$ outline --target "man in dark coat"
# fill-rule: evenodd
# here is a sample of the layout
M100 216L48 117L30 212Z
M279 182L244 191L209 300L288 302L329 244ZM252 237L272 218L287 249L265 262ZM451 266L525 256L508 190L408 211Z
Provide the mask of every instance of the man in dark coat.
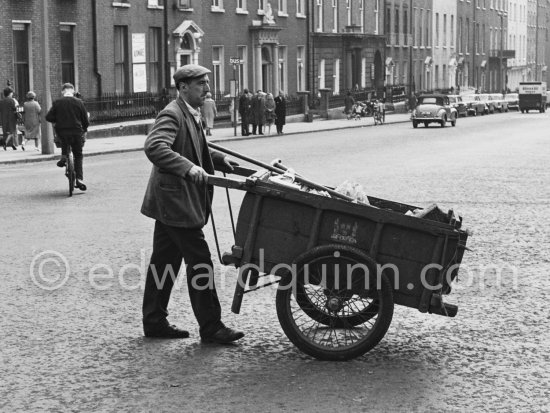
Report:
M282 91L280 91L278 96L275 99L275 106L276 104L275 113L276 117L275 122L278 135L283 133L283 127L286 123L286 100Z
M225 157L223 153L209 150L203 129L199 109L203 104L209 88L208 68L192 64L181 67L173 76L179 95L177 99L166 106L159 114L144 144L144 150L153 167L141 209L142 214L155 219L153 250L147 273L143 303L143 324L145 336L161 338L187 338L190 333L167 323L168 304L173 286L184 258L186 266L187 281L191 305L199 325L202 342L228 343L242 338L245 334L226 327L221 320L221 309L214 283L213 265L209 248L202 229L207 222L210 213L213 188L208 183L208 175L214 173L214 168L230 173L236 164Z
M251 104L251 110L253 118L254 118L252 130L252 134L255 135L257 129L259 135L263 135L262 129L266 121L265 116L265 102L264 93L259 89L256 94L252 99Z
M56 133L61 143L62 153L62 159L56 164L60 167L64 167L67 161L68 147L70 146L73 152L76 177L76 187L85 192L87 188L83 181L83 148L85 140L85 135L89 125L88 114L82 101L74 96L75 91L74 86L70 83L65 83L62 87L62 91L63 97L55 101L46 116L46 120L54 124Z
M241 117L241 136L248 136L250 133L249 128L250 120L251 102L248 89L244 89L243 94L240 96L238 110Z
M5 151L11 138L11 146L13 150L16 150L17 138L17 109L15 101L13 97L13 89L10 87L6 87L3 91L3 99L0 100L0 117L3 133L3 147Z

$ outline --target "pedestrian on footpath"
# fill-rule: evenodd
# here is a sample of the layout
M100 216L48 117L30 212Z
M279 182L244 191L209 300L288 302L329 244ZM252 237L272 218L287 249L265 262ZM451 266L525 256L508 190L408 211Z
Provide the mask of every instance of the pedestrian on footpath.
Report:
M263 135L263 126L265 123L265 103L264 94L261 90L257 90L256 95L252 99L251 103L252 113L253 119L252 134L255 135L257 130L259 135Z
M39 142L41 138L41 130L40 126L41 120L40 116L41 112L41 107L36 100L36 94L32 91L27 92L27 100L24 104L24 116L25 138L25 143L30 140L34 140L36 150L39 151Z
M4 98L0 101L0 115L3 133L3 148L5 151L11 140L11 146L13 150L17 150L17 104L13 96L14 90L10 87L6 87L3 91Z
M276 107L274 99L272 94L268 93L266 98L265 105L265 117L267 129L268 129L266 134L271 135L271 128L274 123L275 119L275 107Z
M210 251L202 229L210 216L213 188L207 181L208 174L213 174L215 169L230 173L237 164L220 152L210 150L203 131L199 109L203 105L209 90L209 69L198 65L191 64L180 67L173 76L179 95L177 99L171 102L159 113L144 145L145 153L153 165L141 210L143 214L155 220L152 255L147 273L143 301L143 328L146 337L167 338L188 338L189 332L170 324L167 320L170 295L183 260L185 261L188 288L191 306L199 325L200 336L203 342L227 343L243 338L244 333L226 327L221 320L221 308L214 283L214 274Z
M83 148L85 141L85 135L89 125L88 114L82 101L74 96L75 91L74 86L70 83L65 83L62 87L62 97L55 101L45 117L48 122L53 123L57 137L61 144L62 154L61 160L57 162L57 167L65 167L67 160L68 148L71 147L74 157L76 180L75 186L84 192L87 188L83 180Z
M353 105L355 104L355 100L352 95L350 91L348 91L344 99L344 113L347 115L348 119L350 118Z
M246 136L250 135L250 128L249 130L250 121L251 101L248 89L244 89L243 94L240 96L239 101L238 111L241 118L241 135Z
M286 123L286 100L282 91L279 91L278 95L275 99L275 106L276 104L275 113L276 117L275 122L276 126L277 134L283 134L283 128Z
M206 133L207 136L212 136L211 131L214 126L214 120L217 115L217 110L215 102L212 98L211 92L207 92L202 111L205 123Z

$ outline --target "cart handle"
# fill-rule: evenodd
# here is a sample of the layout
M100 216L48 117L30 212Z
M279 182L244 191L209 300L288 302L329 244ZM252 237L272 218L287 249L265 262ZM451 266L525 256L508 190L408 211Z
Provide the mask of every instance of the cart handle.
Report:
M244 190L247 185L246 181L242 181L235 179L213 175L209 174L207 178L207 183L215 186L228 188L235 189Z
M216 150L236 157L262 167L270 171L280 174L284 174L286 171L280 168L257 160L237 152L210 142L208 142L208 146ZM295 175L295 180L300 183L316 189L328 192L333 197L349 201L354 202L354 198L347 196L323 185L318 184L307 179L299 175ZM236 189L243 189L241 186Z

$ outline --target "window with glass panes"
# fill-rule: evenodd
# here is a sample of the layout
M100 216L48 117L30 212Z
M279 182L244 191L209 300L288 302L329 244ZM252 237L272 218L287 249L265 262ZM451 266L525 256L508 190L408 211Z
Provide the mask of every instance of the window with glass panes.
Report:
M305 90L305 46L297 46L297 91L301 91Z
M223 87L223 46L213 46L212 53L212 66L213 64L212 76L213 90L217 93L223 92L224 88Z
M247 61L247 46L237 46L238 56L240 60L238 67L239 87L241 91L248 86Z
M67 82L75 84L75 59L74 36L74 26L70 25L60 25L61 54L62 84Z
M278 52L279 60L278 65L279 87L281 91L288 92L287 83L287 46L278 46Z
M115 49L114 58L115 80L115 93L125 93L129 91L128 76L128 38L127 34L128 30L127 26L114 26L114 41Z
M160 91L162 87L161 66L161 28L157 27L150 27L148 35L148 51L147 55L149 60L148 70L149 80L149 91L153 93Z
M16 96L22 103L26 94L30 90L29 51L29 24L13 24L12 28L13 32L14 66L15 72L14 87Z

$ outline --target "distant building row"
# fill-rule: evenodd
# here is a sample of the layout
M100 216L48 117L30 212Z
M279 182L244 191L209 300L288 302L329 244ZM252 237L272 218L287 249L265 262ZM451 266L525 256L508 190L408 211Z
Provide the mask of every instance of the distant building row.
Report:
M408 91L457 88L496 91L506 88L515 89L522 80L548 80L547 62L550 57L548 37L550 0L257 0L48 0L48 18L49 62L42 61L42 0L4 0L0 19L0 82L13 84L20 98L30 89L42 94L41 73L48 64L53 92L64 82L72 82L85 97L103 96L108 93L159 92L171 85L171 75L181 65L194 62L212 69L211 83L214 93L224 94L245 88L292 94L306 90L316 93L326 87L336 94L353 88L383 91L385 86L402 86Z

